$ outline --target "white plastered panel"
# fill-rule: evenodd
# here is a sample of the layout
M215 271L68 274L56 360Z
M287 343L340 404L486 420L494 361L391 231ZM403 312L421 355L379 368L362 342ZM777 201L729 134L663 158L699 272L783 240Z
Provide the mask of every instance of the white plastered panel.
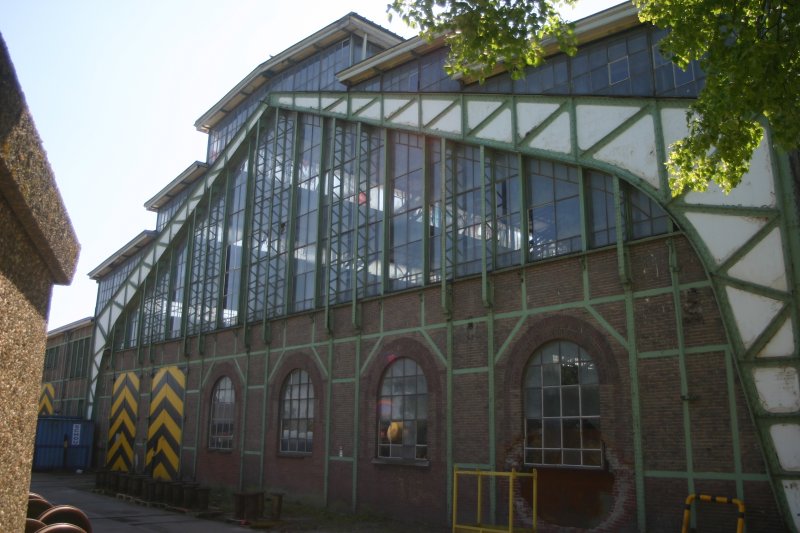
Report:
M383 119L387 119L391 116L401 108L408 103L409 99L407 98L385 98L384 101L384 110L383 108L384 115Z
M529 147L563 153L571 153L570 121L568 112L563 112L530 142Z
M727 287L726 291L743 344L749 348L780 310L783 304L776 300L752 293L731 287Z
M405 125L415 127L419 127L419 103L415 101L410 105L398 114L391 118L391 122L395 124Z
M748 253L729 269L728 274L733 277L785 292L788 288L784 263L780 229L776 227Z
M669 154L669 150L672 143L687 136L689 132L686 122L686 109L667 108L661 110L662 133L664 144L664 150L665 154Z
M795 367L772 367L756 368L752 370L753 377L762 407L768 412L785 414L800 411L800 383ZM800 438L796 441L800 450Z
M775 424L770 427L770 433L772 437L774 446L782 468L787 471L795 472L800 471L800 437L800 426L793 424Z
M357 116L363 118L371 120L381 120L381 106L380 101L374 101L370 104L366 101L362 102L358 102L362 105L357 106L354 100L353 105L353 110L361 108L357 113Z
M577 105L576 110L578 145L581 150L588 149L640 110L640 107L607 105Z
M347 98L337 98L325 96L321 96L321 109L327 109L337 103L347 102Z
M758 354L757 356L766 358L777 357L788 357L793 355L796 346L794 333L791 318L787 318L777 332Z
M435 118L439 115L453 103L452 99L422 98L422 117L423 125L427 126Z
M467 117L468 128L471 130L478 126L482 122L492 113L502 105L503 102L486 100L472 100L467 103L467 107L468 119Z
M308 109L313 109L315 110L319 108L319 98L317 97L297 96L295 99L295 106Z
M511 109L504 109L491 121L477 132L477 136L486 139L509 143L513 142L511 127Z
M789 513L793 518L793 522L796 530L800 530L800 479L796 480L784 480L782 481L784 492L789 508Z
M660 189L660 181L658 169L658 161L652 117L648 115L643 117L595 153L594 158L625 169L644 179L656 189Z
M523 102L517 104L517 132L519 137L524 137L533 129L543 122L554 112L559 108L559 104L553 103L531 103Z
M766 224L766 220L761 218L703 213L690 213L685 215L710 251L716 263L720 264L743 245Z
M770 154L766 143L763 139L750 161L750 170L744 175L740 184L727 195L715 184L710 184L707 191L701 193L693 192L686 195L685 202L693 204L721 205L751 207L774 207L776 203L775 191Z
M443 115L433 123L428 125L428 127L434 130L451 133L462 134L462 116L461 118L462 109L460 105L458 105Z
M351 108L352 112L356 113L360 113L365 107L372 103L376 103L376 99L367 97L352 97L350 101L351 103Z
M346 116L348 111L348 105L346 100L342 100L337 103L333 102L327 105L323 104L323 108L328 108L328 106L331 106L329 110L330 112L338 114L342 116Z

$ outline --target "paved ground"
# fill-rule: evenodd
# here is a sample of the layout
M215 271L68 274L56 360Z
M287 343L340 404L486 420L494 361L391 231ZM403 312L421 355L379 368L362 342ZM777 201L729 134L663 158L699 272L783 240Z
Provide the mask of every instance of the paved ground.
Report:
M94 476L90 474L75 475L67 474L33 473L30 491L40 494L52 504L67 504L79 507L90 519L95 533L142 533L147 532L170 533L204 533L243 532L249 529L221 522L199 519L187 514L171 512L152 507L147 507L123 501L110 496L92 493L91 490L94 486Z
M169 511L135 504L106 495L93 493L94 474L32 473L31 491L40 494L52 504L67 504L76 506L85 512L90 519L95 533L216 533L253 531L251 527L233 524L225 520L226 516L222 515L216 519L202 519L190 514ZM415 524L405 524L388 521L380 517L344 515L284 502L281 522L262 522L256 525L271 532L314 531L318 533L396 533L412 531L417 532L444 533L449 532L449 528L429 528ZM413 509L408 510L413 516Z

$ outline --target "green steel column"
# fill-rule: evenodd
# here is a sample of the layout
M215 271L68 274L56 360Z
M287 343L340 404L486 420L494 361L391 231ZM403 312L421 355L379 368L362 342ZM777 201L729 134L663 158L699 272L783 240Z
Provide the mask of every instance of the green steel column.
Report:
M291 178L292 182L289 205L289 221L286 240L287 254L287 263L285 271L286 279L284 286L284 310L283 314L287 314L293 309L294 301L293 297L294 289L294 279L295 268L293 268L293 260L295 248L295 235L297 215L297 201L296 197L298 184L298 176L301 165L297 164L301 149L300 142L301 138L300 133L302 126L300 123L300 114L295 112L293 115L295 123L293 131L292 162L293 161Z
M264 449L269 421L267 414L267 398L269 395L269 361L272 354L272 348L268 343L264 354L264 392L261 397L261 460L259 461L258 478L258 487L264 487Z
M254 195L258 154L260 142L262 116L260 116L255 127L254 138L248 149L248 164L244 221L242 244L242 261L240 275L240 286L238 303L239 307L237 316L244 329L243 337L245 347L249 355L251 333L251 329L248 325L250 320L248 300L249 292L249 282L243 282L243 280L249 281L251 263L253 212L255 200Z
M682 412L687 480L687 494L695 494L693 454L691 432L691 415L689 407L690 397L686 364L686 355L685 336L683 328L683 322L680 289L680 281L678 277L679 267L673 239L669 238L667 242L669 253L669 261L672 292L678 348L678 359L680 382L680 391L682 403ZM696 526L695 521L696 515L692 513L692 527Z
M453 473L454 461L453 428L453 325L452 318L448 314L446 325L446 356L447 360L446 377L446 467L447 505L448 515L452 513L453 491Z
M264 270L264 277L263 300L264 303L262 325L261 330L263 342L269 345L271 338L269 327L268 298L270 271L269 261L267 261ZM267 160L265 155L265 173L267 173L266 166L272 166L272 171L269 173L274 184L275 177L274 170L277 163L277 148L280 119L282 114L280 110L276 110L274 114L273 129L272 152L272 161ZM271 233L274 221L274 203L270 201L267 227L268 237L268 242L271 242L272 237ZM273 197L275 194L274 185L272 189Z
M489 464L492 471L496 471L496 424L495 373L494 316L494 311L493 307L489 307L487 311L487 346L488 388L489 404L488 408L489 422ZM490 490L490 510L491 516L496 516L496 479L493 475L490 479L491 492Z
M623 232L623 221L620 206L620 192L619 179L615 176L613 181L615 205L616 245L618 261L618 271L624 288L625 300L629 371L630 375L633 444L634 450L634 467L637 519L637 523L640 531L645 531L646 527L644 472L644 466L641 421L640 398L638 376L638 352L636 340L636 335L633 291L631 286L627 261L627 249L625 245L625 236Z
M484 243L481 247L481 294L484 307L488 307L491 305L489 291L487 252L487 247L492 244L486 240L487 231L490 225L487 220L492 214L487 212L487 182L491 185L492 180L490 176L487 176L485 161L485 147L481 145L479 151L479 160L481 183L481 234L484 239Z
M352 456L352 511L355 512L357 508L358 470L359 447L360 399L360 389L361 347L362 339L360 333L356 338L354 378L354 426Z
M327 362L328 366L329 374L326 386L326 403L324 449L324 460L323 483L324 488L323 495L323 503L327 508L329 495L329 476L330 454L331 421L332 411L332 398L333 378L332 374L334 345L332 336L330 336L328 342L328 358Z
M249 392L249 374L251 358L252 355L248 347L246 355L246 362L242 388L244 392L242 403L242 411L240 436L239 459L239 490L244 490L244 469L246 446L245 438L247 427L247 412ZM260 452L263 456L263 447Z
M322 183L319 190L325 190L328 196L327 217L328 224L326 228L319 227L318 235L327 234L327 245L323 252L325 255L325 265L327 268L327 272L318 272L318 276L324 277L324 292L323 296L325 326L329 333L332 333L332 326L330 296L331 254L331 246L333 231L333 199L334 195L333 190L333 179L329 179L327 183ZM334 133L329 137L330 149L322 157L328 156L329 160L328 165L329 172L333 172L335 161L336 119L332 118L330 126ZM324 144L325 134L323 136L323 146ZM322 202L319 208L321 212Z

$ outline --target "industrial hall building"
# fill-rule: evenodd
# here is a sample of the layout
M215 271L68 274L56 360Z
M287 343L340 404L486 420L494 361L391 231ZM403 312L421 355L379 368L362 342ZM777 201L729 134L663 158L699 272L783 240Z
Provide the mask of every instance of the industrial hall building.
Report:
M157 214L157 225L134 238L89 275L99 283L83 394L66 395L99 429L95 456L100 467L226 487L232 491L265 490L329 508L378 513L442 527L480 508L492 519L512 513L518 525L553 531L571 528L603 531L677 531L688 495L712 494L743 501L748 531L797 531L800 520L800 321L796 300L800 284L797 156L773 148L768 130L741 185L727 195L718 189L672 197L665 162L670 144L687 134L686 111L705 81L698 63L681 70L658 51L663 31L639 22L636 8L626 3L576 22L579 50L571 57L552 49L546 63L515 80L501 69L483 83L445 74L448 49L443 40L404 39L352 13L263 62L194 124L208 135L207 160L192 163L144 205ZM454 482L455 471L537 472L536 502L523 482L511 493L501 477L478 489ZM737 506L697 502L691 522L700 531L727 531L737 524Z

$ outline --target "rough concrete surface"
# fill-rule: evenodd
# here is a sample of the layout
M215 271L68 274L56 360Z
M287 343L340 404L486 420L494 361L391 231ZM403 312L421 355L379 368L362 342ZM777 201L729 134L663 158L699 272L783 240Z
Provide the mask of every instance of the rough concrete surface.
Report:
M0 458L0 531L23 531L36 427L37 405L46 341L46 322L52 284L70 282L75 270L79 245L55 184L53 174L26 106L4 43L0 37L0 310Z

